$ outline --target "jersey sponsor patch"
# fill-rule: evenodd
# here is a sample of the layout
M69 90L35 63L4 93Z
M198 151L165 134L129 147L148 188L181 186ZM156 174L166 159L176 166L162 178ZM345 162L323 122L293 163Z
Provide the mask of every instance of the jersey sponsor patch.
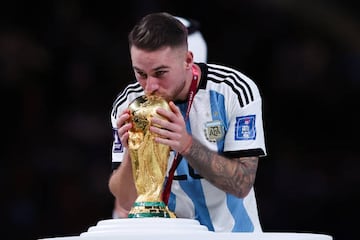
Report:
M238 117L236 118L235 135L235 140L253 140L256 138L255 115L250 115L246 116Z
M123 152L123 148L122 144L118 135L117 129L113 129L113 136L114 140L113 145L113 151L114 153Z
M217 120L216 120L214 121L213 121L205 123L205 129L204 129L207 140L211 142L215 142L222 139L224 136L224 126L221 121Z

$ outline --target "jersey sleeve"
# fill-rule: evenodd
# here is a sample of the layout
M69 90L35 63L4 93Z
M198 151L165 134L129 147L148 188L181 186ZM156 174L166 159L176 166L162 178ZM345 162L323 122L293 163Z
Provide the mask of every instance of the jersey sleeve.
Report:
M124 154L125 150L122 143L121 144L120 138L118 134L117 123L116 125L118 114L119 114L125 110L124 104L119 106L112 110L111 119L112 131L113 135L112 150L112 168L115 169L119 166L122 161Z
M236 153L237 156L265 156L266 152L264 135L262 111L262 100L257 87L254 82L249 82L251 88L253 99L242 106L239 102L237 95L230 95L230 101L227 102L228 116L228 130L225 139L224 152L231 153Z
M123 145L120 140L118 133L117 123L117 119L124 110L128 108L129 104L136 98L144 94L144 93L140 85L136 81L135 83L128 85L118 96L114 101L111 113L111 123L113 136L112 149L112 169L116 169L121 163L124 157L125 149Z

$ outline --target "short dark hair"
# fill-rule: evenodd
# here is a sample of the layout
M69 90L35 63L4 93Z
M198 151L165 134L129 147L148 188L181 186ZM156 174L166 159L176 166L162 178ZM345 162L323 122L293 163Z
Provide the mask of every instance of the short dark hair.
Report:
M188 30L180 21L170 14L165 12L161 12L159 13L153 13L149 14L144 17L136 24L128 35L129 47L135 46L136 47L145 50L153 51L166 46L175 47L183 46L187 45Z

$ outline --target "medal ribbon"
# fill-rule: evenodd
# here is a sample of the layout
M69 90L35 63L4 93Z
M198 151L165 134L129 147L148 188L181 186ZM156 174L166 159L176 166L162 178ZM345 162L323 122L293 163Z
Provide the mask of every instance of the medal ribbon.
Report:
M172 164L172 165L169 171L169 175L167 180L162 194L162 199L163 201L167 206L169 198L171 190L171 187L175 171L179 164L182 158L181 153L180 155L177 151ZM197 89L197 85L199 74L195 66L192 66L192 71L193 77L192 81L188 95L187 107L186 111L185 120L186 122L188 119L192 103Z

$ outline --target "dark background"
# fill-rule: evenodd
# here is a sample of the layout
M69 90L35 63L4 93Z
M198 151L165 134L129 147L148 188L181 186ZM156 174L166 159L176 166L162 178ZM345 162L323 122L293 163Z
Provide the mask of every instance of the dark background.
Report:
M127 33L138 18L151 11L167 11L175 15L197 19L201 24L201 30L208 43L208 61L224 63L237 68L250 77L259 85L264 99L264 117L268 155L260 163L255 187L258 199L259 212L264 232L305 232L330 234L337 240L356 239L359 208L359 135L360 45L359 1L309 0L277 0L169 1L134 0L127 2L69 0L65 1L25 1L13 0L0 2L0 65L2 142L0 176L0 220L3 239L34 239L48 237L78 235L101 220L111 218L113 199L107 187L111 164L111 137L110 113L112 102L117 94L127 82L133 79L127 45Z

